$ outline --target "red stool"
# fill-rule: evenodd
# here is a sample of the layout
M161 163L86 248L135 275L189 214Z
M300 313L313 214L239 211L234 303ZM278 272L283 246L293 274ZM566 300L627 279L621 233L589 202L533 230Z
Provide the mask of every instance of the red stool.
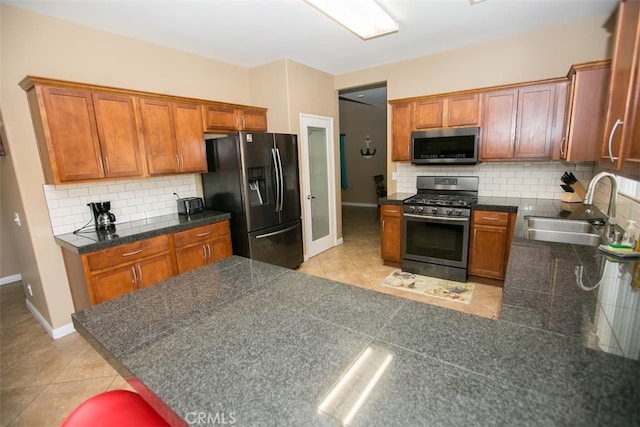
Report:
M112 390L95 395L82 403L72 411L62 423L62 427L121 427L125 426L148 427L164 427L169 425L139 394L125 390Z

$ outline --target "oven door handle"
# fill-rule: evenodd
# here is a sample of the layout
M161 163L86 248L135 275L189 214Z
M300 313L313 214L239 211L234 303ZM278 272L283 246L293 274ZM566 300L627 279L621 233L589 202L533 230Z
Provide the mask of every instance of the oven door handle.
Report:
M419 219L424 219L433 220L444 221L465 222L469 222L469 218L446 217L439 217L423 215L405 214L403 214L403 216L408 217Z

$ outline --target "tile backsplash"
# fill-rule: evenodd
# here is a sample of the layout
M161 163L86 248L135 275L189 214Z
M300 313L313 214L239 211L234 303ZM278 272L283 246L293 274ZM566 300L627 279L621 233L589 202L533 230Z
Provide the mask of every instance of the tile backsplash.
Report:
M177 213L176 192L181 197L188 197L197 196L197 182L200 178L200 174L190 174L138 179L105 181L82 184L48 185L43 185L44 192L54 235L69 233L86 225L93 226L93 216L87 204L91 202L111 201L111 211L116 217L116 224L169 214Z
M574 173L577 179L586 187L593 175L594 163L585 163L569 164L561 162L534 162L530 163L516 162L492 162L469 166L417 166L407 163L397 163L397 193L415 193L417 176L422 175L463 176L479 176L479 196L484 197L515 197L553 199L561 200L563 193L560 178L565 171Z

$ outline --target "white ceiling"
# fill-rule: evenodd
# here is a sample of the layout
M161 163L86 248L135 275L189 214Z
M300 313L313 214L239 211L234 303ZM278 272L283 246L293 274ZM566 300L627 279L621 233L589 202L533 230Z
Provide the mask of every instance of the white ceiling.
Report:
M615 10L618 0L488 0L472 6L468 0L377 0L399 23L400 28L398 33L366 41L362 40L301 0L124 0L60 1L0 0L32 11L192 53L248 68L283 59L290 59L334 75L398 61L427 55L461 46L470 45L608 14Z

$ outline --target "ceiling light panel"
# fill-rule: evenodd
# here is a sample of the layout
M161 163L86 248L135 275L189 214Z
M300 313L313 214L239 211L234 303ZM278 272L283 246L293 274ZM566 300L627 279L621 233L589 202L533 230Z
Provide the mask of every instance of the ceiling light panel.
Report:
M375 0L303 0L307 3L311 5L331 18L338 23L365 40L396 32L399 28L398 22L393 19Z

